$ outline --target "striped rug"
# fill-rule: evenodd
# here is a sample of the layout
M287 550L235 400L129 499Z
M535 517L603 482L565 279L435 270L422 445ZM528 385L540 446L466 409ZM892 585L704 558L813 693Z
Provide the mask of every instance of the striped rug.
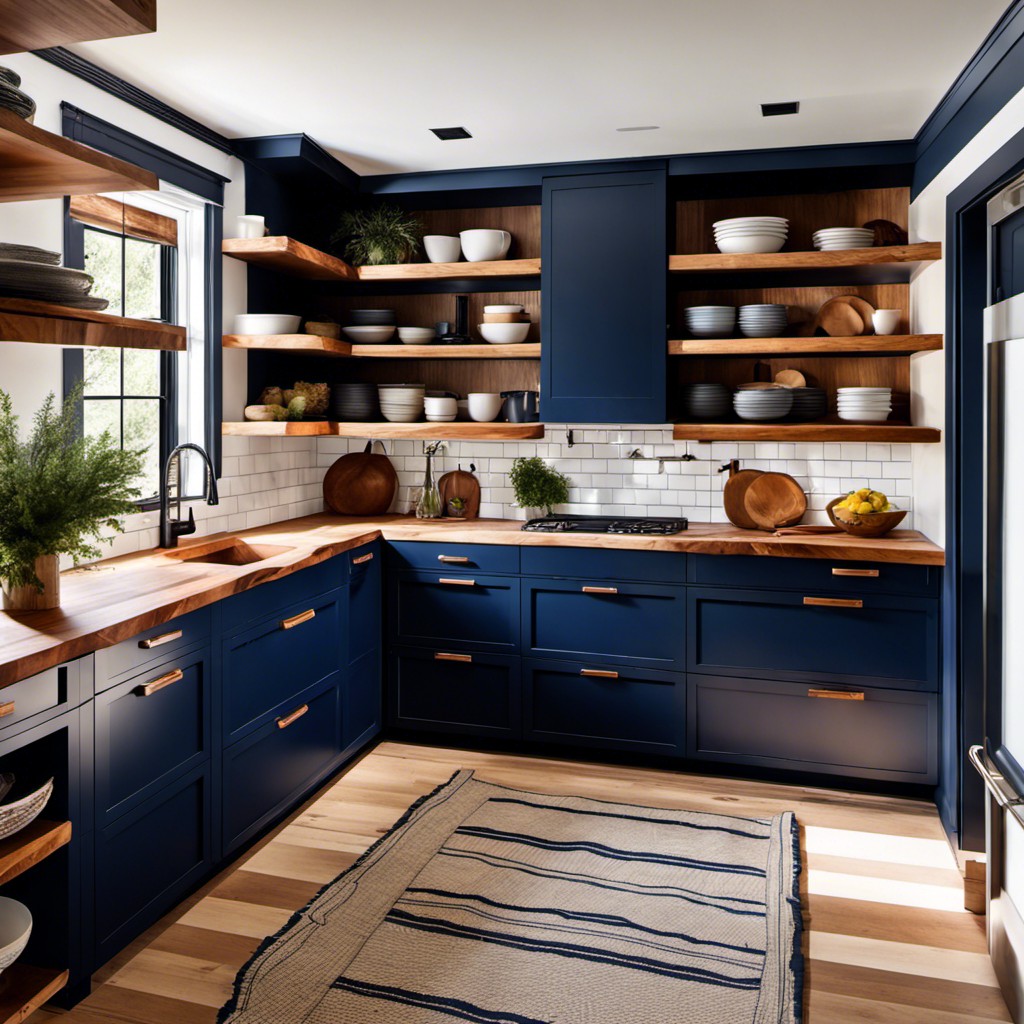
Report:
M413 805L392 830L258 949L236 980L234 995L218 1016L222 1024L433 1024L465 1021L486 1024L791 1024L801 1019L801 963L798 828L791 812L762 820L650 808L583 798L534 794L478 781L470 771L458 771L449 781Z

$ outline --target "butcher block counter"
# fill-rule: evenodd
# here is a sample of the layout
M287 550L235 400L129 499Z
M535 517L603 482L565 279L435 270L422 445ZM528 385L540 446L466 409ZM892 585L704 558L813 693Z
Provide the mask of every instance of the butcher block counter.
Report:
M237 536L266 557L247 566L182 560L182 555L216 546L216 538L199 538L171 552L158 550L115 558L62 574L62 608L12 615L0 614L0 686L5 686L73 658L108 647L176 617L264 583L274 581L380 537L390 541L447 541L455 543L596 548L644 551L669 551L719 555L756 555L942 566L944 551L917 531L897 531L884 538L867 540L843 534L778 537L725 525L692 523L687 531L671 536L572 535L524 533L518 520L426 521L398 515L361 519L319 514L240 532Z

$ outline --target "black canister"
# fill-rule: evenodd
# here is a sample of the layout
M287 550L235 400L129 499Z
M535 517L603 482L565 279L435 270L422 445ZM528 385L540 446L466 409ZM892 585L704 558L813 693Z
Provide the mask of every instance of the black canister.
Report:
M501 395L504 400L503 415L508 422L517 423L535 422L539 420L538 397L539 392L527 390L501 391Z

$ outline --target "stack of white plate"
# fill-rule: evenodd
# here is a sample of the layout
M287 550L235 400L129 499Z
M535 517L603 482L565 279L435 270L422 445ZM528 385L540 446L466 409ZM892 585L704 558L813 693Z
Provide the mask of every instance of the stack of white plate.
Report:
M743 389L737 390L733 397L733 407L738 417L743 420L754 421L772 421L784 419L791 411L793 403L793 395L790 389L780 387L753 390Z
M683 403L686 416L696 421L721 419L729 414L731 406L731 394L729 388L719 383L696 383L685 386L683 390Z
M872 247L874 243L874 232L870 229L837 227L821 229L813 233L812 240L815 248L819 250L841 250Z
M424 407L425 386L421 384L405 384L385 385L378 386L378 392L381 411L385 419L391 422L415 422L423 415Z
M716 244L719 250L724 253L770 253L779 251L785 243L788 236L788 219L780 217L764 216L762 217L738 217L715 222L713 226Z
M745 336L757 338L778 337L784 333L788 325L787 306L780 304L747 304L739 307L738 320L741 333Z
M705 338L720 338L729 337L735 332L736 318L736 306L714 306L710 305L690 307L684 310L684 318L687 329L694 337Z
M837 389L837 407L839 418L846 421L883 422L887 420L891 411L891 388L877 387L847 387Z

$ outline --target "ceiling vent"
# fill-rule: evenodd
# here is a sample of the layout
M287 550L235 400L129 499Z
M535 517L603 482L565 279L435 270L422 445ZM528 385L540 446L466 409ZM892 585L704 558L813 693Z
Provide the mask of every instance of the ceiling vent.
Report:
M654 125L637 125L635 126L630 126L620 127L615 130L618 132L641 132L659 130L660 126Z
M456 126L457 127L435 128L429 130L440 140L447 141L472 138L472 135L464 127Z
M761 104L762 115L766 117L797 114L799 111L800 105L798 101L765 104Z

